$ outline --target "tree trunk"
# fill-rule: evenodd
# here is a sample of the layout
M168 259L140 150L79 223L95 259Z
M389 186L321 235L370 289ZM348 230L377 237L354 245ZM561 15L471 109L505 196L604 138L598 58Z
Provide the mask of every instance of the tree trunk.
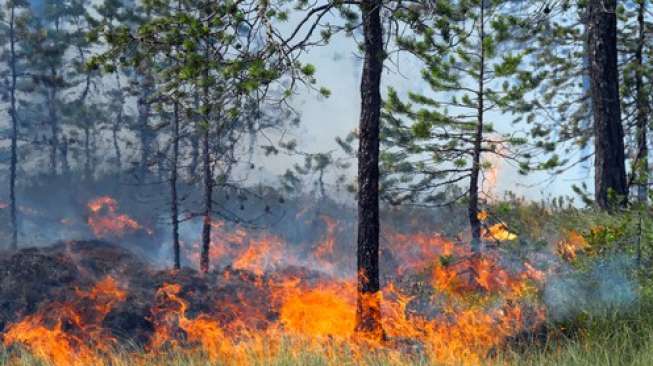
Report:
M210 256L211 226L212 220L212 198L213 180L210 157L210 133L211 101L209 95L209 73L208 68L205 71L203 93L203 110L204 124L202 128L203 135L202 139L203 151L203 167L204 189L204 210L203 214L204 218L202 232L202 243L200 263L200 270L204 273L208 273L210 266ZM209 57L209 45L207 41L205 56L207 60Z
M178 202L177 191L178 164L179 152L179 105L175 101L174 105L173 118L173 151L170 183L171 193L171 208L172 230L174 261L174 269L180 269L180 253L179 230Z
M638 42L635 56L635 60L637 68L636 73L636 110L637 138L637 155L635 159L634 174L636 180L637 192L637 200L642 204L646 204L648 200L648 182L649 178L648 171L648 142L647 135L648 125L647 121L648 113L648 100L646 92L644 89L643 54L645 39L646 25L644 19L646 5L645 1L640 1L637 18L639 29Z
M10 97L11 133L11 146L10 169L10 222L12 231L10 247L12 250L16 250L18 246L17 208L15 187L16 185L17 159L17 149L18 119L16 105L16 86L17 82L16 55L15 45L16 41L15 26L15 6L11 6L11 10L9 26L10 50L10 66L11 76Z
M211 225L212 199L212 178L210 162L210 147L209 143L210 133L208 126L205 126L202 139L203 149L203 159L204 197L203 196L204 203L203 218L202 239L200 270L206 274L209 270Z
M485 51L484 42L485 38L484 17L484 7L482 3L480 6L479 35L480 51L478 89L477 123L474 141L473 156L469 187L468 220L469 218L472 239L471 243L472 253L480 253L481 235L481 223L478 216L479 212L479 178L481 167L481 159L483 135L484 115L484 88L485 66Z
M383 334L381 323L380 300L379 256L379 133L381 100L380 85L383 68L384 54L380 14L381 0L363 0L360 6L363 19L364 45L364 63L360 87L361 95L361 108L359 126L358 179L358 221L357 254L357 290L358 288L356 327L357 332L380 338Z
M592 109L594 118L595 150L595 191L596 203L600 208L611 210L615 208L614 203L624 205L627 199L627 189L625 169L624 134L621 119L619 92L619 80L617 66L617 35L616 0L589 0L589 46L590 74Z

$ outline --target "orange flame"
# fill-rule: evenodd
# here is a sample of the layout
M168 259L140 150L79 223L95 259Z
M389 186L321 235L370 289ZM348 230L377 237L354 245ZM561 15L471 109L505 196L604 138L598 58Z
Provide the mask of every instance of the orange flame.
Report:
M326 226L326 232L323 239L318 243L313 252L313 255L321 268L327 272L333 272L334 268L335 252L336 237L335 236L338 224L336 220L323 214L321 217Z
M120 237L129 232L133 232L143 228L138 222L124 214L117 214L118 205L116 200L108 196L103 196L90 201L87 206L90 212L87 222L92 231L96 237L100 237L115 236Z
M181 284L165 283L157 289L148 319L153 324L153 332L146 349L153 354L170 347L181 350L201 349L212 362L231 364L250 364L252 353L270 357L279 351L282 338L306 340L305 347L344 346L361 364L370 350L381 350L391 358L400 359L402 341L409 340L420 346L434 364L479 365L491 351L502 345L508 338L528 329L543 320L544 314L540 307L528 303L529 296L546 275L528 263L508 268L497 250L487 250L482 256L471 254L470 245L452 241L437 233L401 233L386 229L383 235L384 247L397 261L398 280L386 281L382 290L366 299L375 303L382 298L380 311L386 337L357 337L355 333L357 289L354 281L337 279L319 275L305 275L292 269L277 271L281 261L293 260L295 250L280 237L263 231L249 231L241 226L229 227L222 221L212 223L212 260L232 264L222 274L225 283L246 283L217 298L210 308L196 309ZM97 364L101 354L108 352L115 341L102 324L107 315L127 295L109 276L87 291L77 289L73 301L54 304L9 326L4 336L5 346L21 342L34 353L58 366ZM309 255L310 259L326 265L348 258L336 252L337 220L323 216L327 231ZM108 196L89 202L91 217L118 217L116 201ZM510 238L514 236L502 223L496 230L488 229L488 235ZM130 230L134 225L127 225L121 230Z
M307 290L302 290L298 288L294 288L286 293L283 303L280 309L280 323L288 331L306 336L315 337L336 336L346 338L352 336L355 326L355 306L353 301L355 293L353 287L342 284L334 283L329 285Z
M491 226L484 230L482 235L485 240L506 241L511 241L517 239L517 235L509 231L506 225L502 223L498 223Z
M559 255L563 258L568 261L572 261L576 259L578 253L586 250L589 246L589 245L585 238L575 230L571 230L567 232L567 233L565 238L557 242L556 246L556 250Z
M58 366L77 365L81 366L98 363L98 352L109 352L115 341L101 325L106 316L117 303L124 301L126 294L110 276L97 283L90 291L76 290L76 298L69 302L63 303L55 303L33 315L27 316L17 323L9 325L4 335L3 343L7 346L19 343L25 345L34 355Z

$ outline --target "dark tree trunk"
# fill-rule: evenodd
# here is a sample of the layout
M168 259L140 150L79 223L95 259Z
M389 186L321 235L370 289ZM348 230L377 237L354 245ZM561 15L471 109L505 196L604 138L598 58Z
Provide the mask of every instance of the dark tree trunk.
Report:
M202 141L203 149L203 179L204 191L203 198L204 202L203 217L202 240L200 266L201 271L205 273L209 271L211 225L212 199L212 176L210 162L210 143L209 145L210 131L208 126L204 126Z
M468 216L472 238L471 245L473 253L479 253L481 241L481 223L478 216L479 212L479 179L481 167L481 159L483 135L484 115L485 108L484 103L485 52L484 42L485 36L484 19L484 7L482 3L480 7L479 42L481 46L480 53L480 66L478 84L478 92L477 123L474 141L472 165L470 176L469 191Z
M625 204L627 197L627 189L625 169L624 134L621 119L619 92L619 80L617 66L617 35L616 0L589 0L589 49L591 96L594 121L595 147L595 196L597 205L602 208L610 210L614 208L614 203Z
M647 135L648 125L647 121L649 110L648 97L644 88L644 76L643 69L644 63L643 56L644 50L646 26L644 18L646 7L646 1L641 1L638 8L638 14L637 18L639 30L637 49L635 55L635 60L637 68L636 73L636 109L637 137L637 155L635 159L635 164L633 168L636 181L637 191L637 199L641 204L646 204L648 200L648 182L649 178L648 169L648 142Z
M173 151L170 183L171 193L171 208L172 230L174 261L174 269L180 269L180 253L179 230L178 200L177 189L178 168L179 148L179 105L175 101L174 105L173 116Z
M10 48L10 68L11 76L10 99L11 131L11 146L10 169L10 221L12 232L10 246L12 250L16 250L18 246L17 208L15 187L16 185L17 161L17 149L18 119L16 105L16 86L17 82L16 55L16 51L15 46L16 42L15 23L15 7L11 6L9 28Z
M203 133L202 138L203 151L202 152L203 156L204 202L202 237L202 243L200 263L200 270L204 273L208 273L210 266L210 247L211 235L212 213L212 199L213 179L211 166L210 135L211 100L209 94L209 72L207 68L204 77L205 81L203 89L203 112L204 124L201 128ZM207 42L205 55L208 60L209 54L209 42Z
M363 0L360 6L362 11L364 39L364 63L360 87L361 97L361 108L359 126L358 179L357 285L358 290L357 305L356 330L361 333L368 334L375 337L382 337L383 333L381 323L380 300L379 256L379 133L381 100L380 85L383 68L384 54L380 14L381 0Z

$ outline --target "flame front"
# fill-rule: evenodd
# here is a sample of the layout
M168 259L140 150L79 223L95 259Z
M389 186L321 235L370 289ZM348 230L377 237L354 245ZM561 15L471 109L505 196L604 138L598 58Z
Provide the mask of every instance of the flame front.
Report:
M498 249L489 249L481 255L474 254L468 244L456 243L437 233L402 233L388 229L384 231L384 250L392 253L397 263L381 291L373 295L381 298L381 311L385 337L361 337L354 332L356 319L356 284L352 278L306 273L290 264L300 261L300 254L294 245L273 234L214 221L211 254L216 262L228 264L219 273L218 285L224 283L225 296L217 296L211 306L196 306L192 299L198 290L174 281L175 271L155 292L146 320L152 328L145 346L146 353L156 355L172 350L183 352L201 350L211 361L229 364L251 364L252 357L268 359L287 349L327 353L328 359L338 360L331 352L345 349L360 363L372 352L380 351L393 360L404 360L406 341L416 345L435 364L473 365L482 362L492 350L502 346L507 339L540 323L545 315L542 308L529 300L545 276L529 263L507 268ZM22 344L36 355L58 366L95 364L104 359L118 343L114 335L103 326L104 319L128 295L112 277L107 277L88 290L76 289L72 301L55 302L7 327L3 340L5 345ZM343 267L350 257L341 252L335 239L340 222L324 215L321 220L325 227L321 238L308 253L310 263L323 263L328 272ZM88 204L93 217L112 217L120 221L115 200L105 197ZM503 226L505 241L514 236ZM107 226L125 229L122 223Z

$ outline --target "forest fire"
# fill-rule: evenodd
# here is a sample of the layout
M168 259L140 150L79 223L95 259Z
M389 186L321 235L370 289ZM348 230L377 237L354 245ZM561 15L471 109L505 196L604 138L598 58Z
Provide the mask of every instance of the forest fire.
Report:
M468 246L451 241L436 233L403 234L387 231L388 248L401 264L395 267L396 274L387 279L381 293L385 340L361 339L354 334L356 311L356 285L350 278L335 278L326 273L343 265L346 255L337 251L337 219L323 216L325 230L321 240L302 262L298 251L277 235L259 230L250 231L240 226L227 227L226 223L215 221L213 227L212 254L217 263L226 263L229 267L212 272L216 276L176 282L181 273L165 272L166 281L148 286L148 295L137 301L149 304L141 315L149 330L143 347L150 355L173 349L182 352L199 349L211 359L234 364L246 364L252 352L275 353L281 339L303 342L304 347L325 348L328 344L345 346L361 358L371 347L402 358L402 344L409 340L433 360L446 364L477 364L492 350L503 345L510 337L535 327L544 320L544 308L529 299L544 279L529 263L516 268L504 267L499 251L489 251L482 256L472 255ZM22 344L36 355L57 365L89 365L100 359L124 339L105 324L105 319L138 288L134 278L125 275L118 281L111 277L102 278L88 290L77 289L72 300L44 304L35 312L5 327L3 341L6 346ZM89 203L91 213L105 212L118 220L107 227L122 230L138 226L122 224L131 220L125 215L118 215L115 201L107 197ZM201 305L196 303L202 286L221 286L210 291L216 297ZM324 272L307 272L293 263L326 263ZM421 282L416 278L425 277L431 279ZM417 287L407 283L423 283Z
M558 241L556 245L556 250L561 257L569 261L573 261L577 256L577 254L583 251L588 248L588 244L586 240L581 234L573 230L566 233L566 237Z
M651 181L653 1L548 1L254 0L5 0L0 7L1 142L0 147L0 366L362 365L426 365L633 364L653 365L653 198Z
M503 241L511 241L517 239L517 235L510 232L504 223L499 223L492 225L485 230L484 229L483 235L486 240Z
M272 269L283 259L288 260L288 252L284 250L282 239L273 234L259 231L249 231L240 225L230 229L224 221L215 220L211 221L211 246L210 253L211 262L215 265L230 265L234 268L248 270L260 275L267 269ZM194 242L186 254L193 263L199 263L199 242Z
M87 205L89 211L89 215L87 219L87 223L94 235L99 238L110 237L120 237L129 232L133 232L143 228L140 224L126 214L117 214L118 204L114 198L107 196L102 196L90 201Z
M35 314L26 317L18 322L8 326L4 334L3 341L6 347L17 343L25 345L32 352L36 355L52 362L56 365L88 365L93 364L102 352L109 352L111 348L116 345L116 339L102 326L102 322L115 305L125 299L126 292L120 288L115 280L109 276L100 281L90 291L76 290L74 299L63 302L53 302Z

